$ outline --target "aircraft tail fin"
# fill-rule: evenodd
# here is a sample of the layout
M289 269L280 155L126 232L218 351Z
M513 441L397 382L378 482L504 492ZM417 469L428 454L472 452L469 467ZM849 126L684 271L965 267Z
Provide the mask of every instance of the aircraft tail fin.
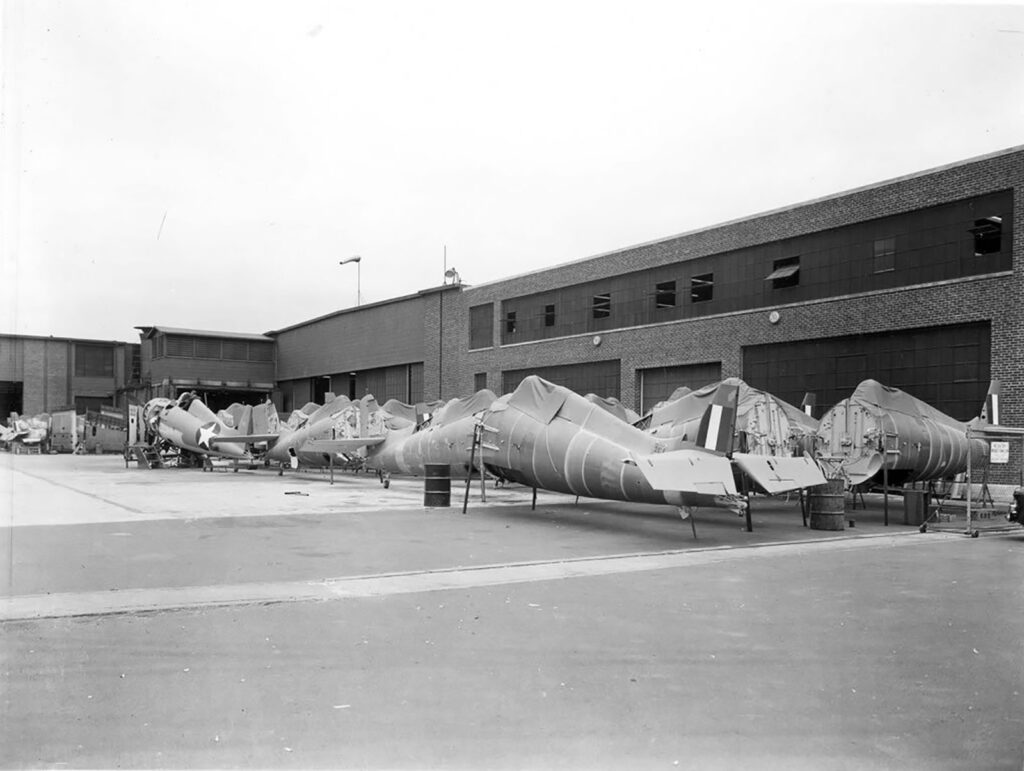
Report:
M986 396L985 404L981 414L981 421L982 425L989 425L996 426L1000 425L1000 395L1001 389L999 380L992 380Z
M712 402L708 407L701 419L695 443L698 447L728 455L732 452L734 439L738 394L738 385L723 383L719 388Z
M801 406L805 414L813 418L813 410L816 405L816 394L812 392L806 392L802 401Z

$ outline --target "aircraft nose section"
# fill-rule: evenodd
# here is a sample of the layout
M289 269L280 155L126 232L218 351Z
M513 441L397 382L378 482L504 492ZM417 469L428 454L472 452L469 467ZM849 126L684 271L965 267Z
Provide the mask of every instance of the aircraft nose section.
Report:
M873 453L859 457L843 464L843 469L850 481L850 485L855 485L860 484L875 476L882 470L883 460L881 453L873 452Z

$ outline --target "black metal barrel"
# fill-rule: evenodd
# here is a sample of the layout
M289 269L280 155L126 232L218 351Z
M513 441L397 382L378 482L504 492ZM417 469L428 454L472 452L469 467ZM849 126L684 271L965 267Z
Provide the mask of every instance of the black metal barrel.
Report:
M451 499L451 489L450 466L446 464L424 464L424 507L450 507Z
M810 488L809 497L810 518L809 523L810 529L836 531L845 529L845 484L843 479L828 480L825 484Z

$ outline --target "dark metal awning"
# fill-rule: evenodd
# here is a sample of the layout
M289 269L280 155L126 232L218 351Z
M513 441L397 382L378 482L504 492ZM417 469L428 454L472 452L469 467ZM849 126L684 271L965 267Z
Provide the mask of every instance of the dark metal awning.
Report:
M773 280L787 278L797 273L800 268L799 264L789 265L780 267L775 270L764 279L766 280Z

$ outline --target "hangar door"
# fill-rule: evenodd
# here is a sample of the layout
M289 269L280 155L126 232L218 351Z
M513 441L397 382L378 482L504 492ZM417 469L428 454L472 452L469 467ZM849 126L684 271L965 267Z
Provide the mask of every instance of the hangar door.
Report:
M16 412L20 414L23 412L23 383L19 381L0 381L0 422L4 422L12 412Z
M656 404L667 399L677 388L685 386L695 390L705 385L721 380L721 362L651 368L638 370L639 413L644 416Z
M751 386L768 391L794 405L799 405L807 391L816 394L817 405L814 415L818 418L833 405L848 397L860 382L868 378L902 389L954 418L965 421L977 416L982 407L990 380L991 350L989 322L974 323L743 347L743 379Z
M527 375L535 375L558 385L564 386L581 395L592 393L604 398L614 397L618 399L621 393L620 370L620 360L607 360L603 361L506 371L502 372L502 394L512 392Z

